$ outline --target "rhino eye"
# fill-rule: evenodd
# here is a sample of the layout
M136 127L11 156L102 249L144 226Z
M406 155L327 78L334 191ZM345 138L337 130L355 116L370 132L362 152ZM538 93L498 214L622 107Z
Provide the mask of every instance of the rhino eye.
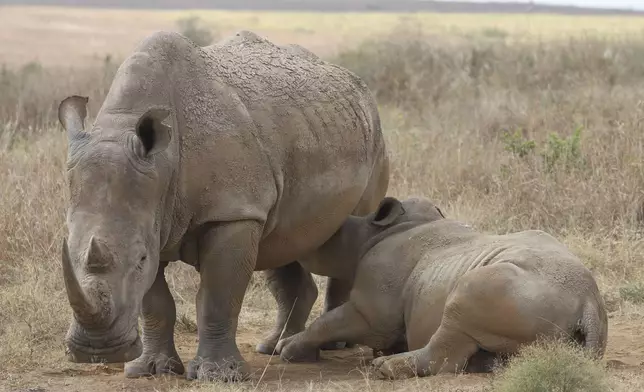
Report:
M136 268L138 272L142 272L143 271L144 263L146 262L147 258L146 254L145 256L144 254L139 260L136 266Z

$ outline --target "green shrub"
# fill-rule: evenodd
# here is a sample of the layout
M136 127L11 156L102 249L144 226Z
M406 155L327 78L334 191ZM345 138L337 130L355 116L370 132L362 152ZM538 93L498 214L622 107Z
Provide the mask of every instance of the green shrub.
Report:
M570 136L563 138L556 133L550 133L541 150L540 155L542 159L543 167L546 172L552 172L555 168L560 167L566 170L583 167L584 161L581 150L581 127L578 127ZM509 152L519 158L525 158L533 153L536 149L536 145L535 141L525 138L520 129L512 133L505 131L502 135L501 140L504 146L504 150Z
M504 144L504 149L520 158L524 158L535 150L536 144L533 140L529 140L524 138L522 134L521 130L517 130L513 133L505 131L502 136L502 141Z
M511 359L506 367L497 369L497 374L493 382L492 392L606 392L611 390L607 380L606 371L600 362L592 358L588 353L578 346L567 343L544 342L525 346L518 355Z
M644 303L644 284L640 282L630 283L624 286L620 287L619 292L622 299L635 304L640 304Z
M547 140L544 150L541 154L547 171L551 171L558 165L562 165L567 169L574 167L579 167L583 164L583 160L581 152L581 133L582 127L578 127L571 136L564 139L555 133L550 133Z

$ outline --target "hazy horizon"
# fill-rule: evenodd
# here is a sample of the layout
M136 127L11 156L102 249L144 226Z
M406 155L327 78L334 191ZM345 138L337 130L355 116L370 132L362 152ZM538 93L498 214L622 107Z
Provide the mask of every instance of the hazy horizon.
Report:
M644 1L639 0L534 0L533 3L547 5L557 5L602 8L616 8L625 9L644 10ZM530 3L530 0L441 0L444 1L460 1L483 2L491 2Z

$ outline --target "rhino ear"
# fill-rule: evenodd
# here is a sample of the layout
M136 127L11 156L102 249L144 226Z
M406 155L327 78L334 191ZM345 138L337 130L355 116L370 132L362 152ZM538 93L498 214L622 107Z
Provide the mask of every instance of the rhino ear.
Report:
M400 216L405 212L401 202L395 198L391 197L385 197L381 202L371 222L374 225L383 227L390 225Z
M153 155L165 150L169 145L172 136L170 127L161 122L171 114L169 110L162 108L152 108L142 115L136 126L136 133L141 144L140 153L145 157Z
M67 132L69 141L72 141L81 137L84 135L84 124L87 113L87 109L88 97L75 96L70 96L65 99L59 104L58 113L58 119Z

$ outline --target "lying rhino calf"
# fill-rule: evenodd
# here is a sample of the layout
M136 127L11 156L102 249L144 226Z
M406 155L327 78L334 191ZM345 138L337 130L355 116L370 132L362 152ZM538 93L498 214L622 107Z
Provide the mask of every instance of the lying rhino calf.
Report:
M388 349L406 339L409 352L376 358L373 362L375 373L389 379L462 370L471 357L482 350L500 354L516 352L521 344L532 342L539 337L570 337L599 356L603 355L607 338L607 316L598 288L589 270L562 244L545 232L533 230L504 235L484 235L459 222L444 218L440 210L427 200L412 199L401 202L393 198L385 198L377 211L365 217L350 217L336 234L310 259L318 263L336 258L335 264L354 267L355 283L348 302L317 319L303 332L280 341L277 347L283 360L304 361L317 358L319 346L330 341L347 340L379 349Z

